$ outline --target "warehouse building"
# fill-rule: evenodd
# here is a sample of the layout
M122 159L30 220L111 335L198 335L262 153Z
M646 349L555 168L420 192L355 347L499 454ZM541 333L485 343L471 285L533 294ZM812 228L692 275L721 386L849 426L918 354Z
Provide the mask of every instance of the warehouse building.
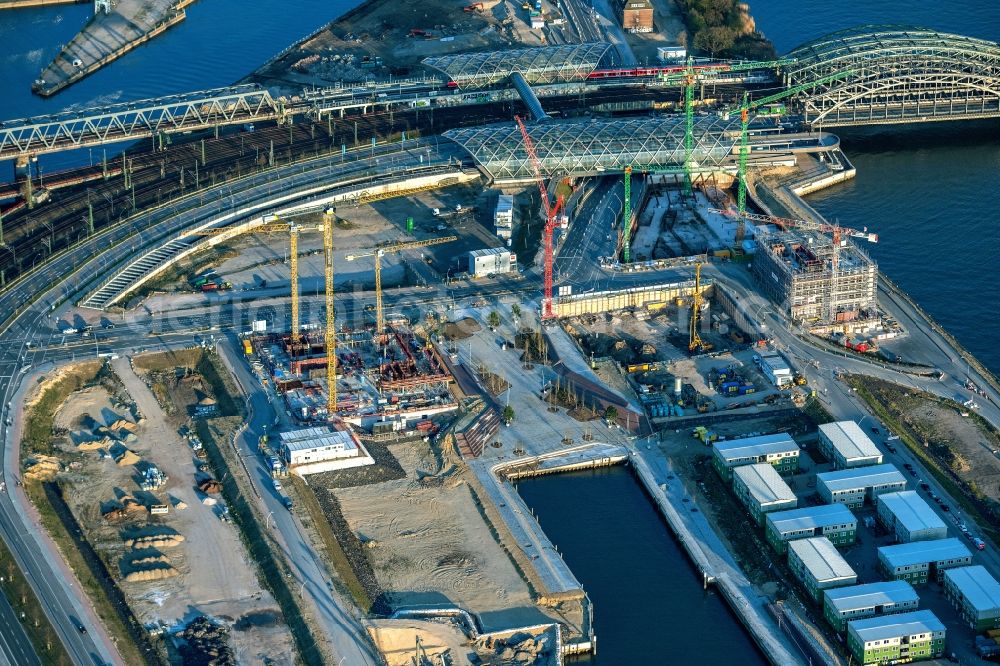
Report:
M817 231L798 229L784 230L768 230L755 237L757 249L752 269L766 294L777 303L787 304L786 314L793 319L809 322L819 321L842 322L855 320L876 309L877 265L868 255L850 240L844 240L839 250L838 269L835 277L832 270L833 244L831 238Z
M946 597L956 606L962 616L977 633L1000 628L1000 583L982 566L976 565L950 569L944 572L944 588Z
M633 33L645 33L652 32L654 27L653 6L650 0L625 0L623 8L623 12L622 27L626 30Z
M739 466L758 463L769 463L780 473L791 474L797 472L800 448L792 438L782 433L722 441L713 442L713 465L722 478L728 481L732 479L733 469Z
M769 513L766 517L765 537L778 553L784 553L787 548L787 542L798 539L824 535L836 546L843 546L853 544L856 538L857 520L848 508L842 504L829 504Z
M942 539L947 538L947 528L944 522L922 498L914 490L881 494L877 501L877 513L880 523L901 543Z
M887 578L907 581L914 585L925 583L931 579L941 582L945 570L970 565L972 554L956 537L931 541L924 541L885 546L878 548L878 559L880 568Z
M814 601L819 602L825 589L855 585L857 581L857 575L832 544L826 537L814 537L788 542L788 563L793 573L804 586Z
M498 237L505 239L510 239L512 235L514 199L513 195L499 195L494 218L495 232Z
M337 429L327 426L298 429L280 434L279 451L290 471L303 476L309 474L374 464L374 462L353 431Z
M763 524L764 513L793 508L797 505L797 498L788 486L771 465L764 463L740 466L734 470L733 483L734 492L750 513L758 525Z
M861 507L867 502L874 502L877 497L883 493L905 490L906 480L896 467L890 464L883 464L868 467L820 473L816 475L817 489L820 498L827 503L841 503L853 508Z
M501 248L485 248L469 252L469 272L472 277L477 278L486 277L493 274L503 274L514 271L516 267L516 256L508 250Z
M848 623L848 648L858 663L863 665L872 664L903 663L940 657L944 654L946 630L943 624L930 610L919 610L901 614L856 620Z
M822 454L833 463L835 469L845 469L864 466L882 464L883 458L882 453L872 441L854 421L841 421L819 425L819 449Z
M839 632L845 631L848 622L864 618L913 611L919 607L919 598L915 590L908 582L901 580L893 580L831 589L824 592L824 618Z

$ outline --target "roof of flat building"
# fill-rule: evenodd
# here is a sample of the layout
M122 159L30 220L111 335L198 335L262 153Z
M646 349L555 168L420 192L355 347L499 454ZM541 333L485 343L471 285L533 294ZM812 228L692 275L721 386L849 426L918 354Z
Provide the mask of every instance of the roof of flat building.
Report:
M297 451L318 449L330 446L341 446L346 450L357 449L352 432L322 427L310 427L287 432L280 434L280 442L290 451Z
M831 606L838 611L843 611L889 604L898 604L913 601L919 601L919 597L910 583L902 580L895 580L829 589L825 591L826 599Z
M921 497L913 490L881 494L878 499L879 504L884 505L892 512L896 519L910 532L933 529L946 529L945 523Z
M735 468L734 473L747 487L752 497L762 505L778 502L796 501L798 499L771 464L764 463L756 463Z
M796 442L789 436L783 433L777 433L760 436L713 442L713 447L725 460L787 452L799 452L800 448Z
M885 546L878 548L879 555L893 568L970 556L972 554L958 538L948 538L928 541L922 541Z
M769 513L765 519L780 533L801 530L840 524L856 524L856 519L852 512L843 504L835 504L819 505Z
M846 460L881 456L882 453L875 444L854 421L839 421L820 425L818 430L830 440L835 450L839 452Z
M882 640L933 632L945 632L945 626L930 610L919 610L905 613L880 616L852 621L848 623L849 632L855 633L861 641L865 643L876 640Z
M803 563L818 582L854 577L857 575L828 538L822 536L796 540L789 542L789 547Z
M945 570L944 575L962 594L977 611L988 611L1000 608L1000 584L987 570L984 566L975 565Z
M882 485L895 482L901 482L905 484L906 479L903 475L894 465L888 464L878 465L820 473L816 475L817 483L822 483L831 491L847 490L876 485Z

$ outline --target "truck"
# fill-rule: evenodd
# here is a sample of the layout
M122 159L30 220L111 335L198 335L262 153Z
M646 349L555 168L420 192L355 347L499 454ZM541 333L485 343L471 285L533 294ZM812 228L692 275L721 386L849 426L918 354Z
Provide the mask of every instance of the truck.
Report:
M232 287L231 283L226 281L209 281L201 285L201 289L203 292L220 291L230 290Z
M242 342L244 354L248 357L253 356L253 348L250 339L244 338Z

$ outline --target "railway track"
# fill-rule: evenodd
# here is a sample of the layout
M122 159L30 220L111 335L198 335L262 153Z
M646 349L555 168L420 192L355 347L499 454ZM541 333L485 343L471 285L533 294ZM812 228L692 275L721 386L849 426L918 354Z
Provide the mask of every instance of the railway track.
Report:
M378 141L395 140L405 131L410 138L455 128L510 120L515 112L522 112L520 103L481 105L473 117L464 107L390 111L281 126L258 127L253 131L231 132L215 137L211 132L188 136L157 151L152 141L141 141L105 165L88 166L48 176L45 185L51 197L31 210L21 204L3 212L3 244L0 248L0 289L51 255L107 227L125 222L133 213L197 191L199 187L237 179L256 170L326 153L339 154L342 145L359 146L369 145L373 137ZM576 96L542 100L548 112L578 112L625 96L621 90L599 90ZM625 92L629 99L677 100L678 92L637 88Z

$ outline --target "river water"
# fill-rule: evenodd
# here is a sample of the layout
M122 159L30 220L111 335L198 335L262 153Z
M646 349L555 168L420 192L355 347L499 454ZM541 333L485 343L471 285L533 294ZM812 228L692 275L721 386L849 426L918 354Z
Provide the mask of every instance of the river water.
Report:
M998 336L1000 291L994 272L993 254L1000 245L1000 223L993 192L1000 165L1000 121L965 127L949 124L904 131L893 129L843 134L845 149L859 171L856 180L810 197L809 201L828 218L849 226L867 226L881 234L881 244L868 248L884 270L993 371L1000 373ZM719 596L705 592L684 554L627 470L612 469L522 482L520 490L589 593L595 607L600 661L607 664L759 664L764 660ZM0 119L51 113L69 106L87 106L229 85L297 39L352 7L354 0L200 0L189 7L187 21L51 99L32 96L29 85L63 42L69 40L91 10L89 4L0 12ZM943 31L1000 40L1000 7L995 0L954 0L927 4L910 0L758 0L750 7L759 27L783 53L808 40L861 23L927 25ZM47 172L69 165L67 158L44 157Z

